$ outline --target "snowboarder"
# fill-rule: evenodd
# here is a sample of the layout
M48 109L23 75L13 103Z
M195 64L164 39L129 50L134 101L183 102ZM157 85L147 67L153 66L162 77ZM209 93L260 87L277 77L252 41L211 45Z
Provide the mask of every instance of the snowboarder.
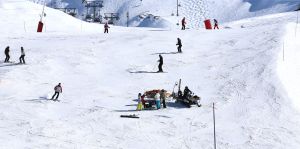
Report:
M185 30L186 20L185 22L185 17L181 20L182 30Z
M4 52L6 57L4 62L9 62L10 57L9 54L10 50L8 45L7 47L6 47Z
M23 47L21 47L21 55L19 59L21 64L23 64L21 63L25 64L25 58L24 60L25 54Z
M104 33L108 33L108 28L110 28L108 25L107 21L104 26Z
M177 44L175 45L178 45L177 50L178 48L178 53L182 53L182 49L181 51L182 46L181 39L179 38L177 38Z
M186 86L184 90L183 98L186 99L188 99L190 97L192 93L187 86Z
M164 89L162 89L160 93L160 98L162 102L163 106L163 108L166 108L166 101L165 103L166 97L166 93Z
M54 89L55 93L52 97L51 100L57 100L58 100L59 94L63 92L62 91L61 83L57 84L59 85L56 85ZM54 99L55 95L57 97Z
M154 97L156 105L156 108L159 109L161 108L160 95L159 93L156 93L155 97Z
M163 72L162 66L163 64L163 58L159 53L159 58L158 63L159 61L158 70L159 68L158 72Z
M218 24L218 22L215 18L214 20L214 29L217 29L215 28L219 29Z
M139 110L139 111L143 110L142 96L142 95L140 92L138 95L138 101L137 110Z

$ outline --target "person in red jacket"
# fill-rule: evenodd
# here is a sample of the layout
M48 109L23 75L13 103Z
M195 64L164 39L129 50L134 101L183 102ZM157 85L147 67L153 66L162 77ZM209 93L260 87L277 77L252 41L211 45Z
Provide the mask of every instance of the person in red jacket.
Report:
M104 28L104 33L108 33L108 28L110 28L108 25L108 23L105 23Z
M182 28L182 30L186 30L185 29L186 25L185 27L186 24L185 17L184 17L181 22Z

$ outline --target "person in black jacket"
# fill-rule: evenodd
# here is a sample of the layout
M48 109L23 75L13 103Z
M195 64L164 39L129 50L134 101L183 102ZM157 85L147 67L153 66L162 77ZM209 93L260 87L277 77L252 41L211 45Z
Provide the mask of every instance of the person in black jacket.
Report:
M104 33L108 33L108 28L110 28L108 25L107 21L104 26Z
M159 56L159 61L158 59L159 65L158 64L159 71L157 72L163 72L162 66L163 64L163 58L160 54Z
M24 60L25 54L24 49L25 48L21 47L21 55L19 59L20 60L20 64L23 64L21 63L25 64L25 58Z
M218 22L215 18L214 20L214 29L217 29L215 28L219 29L218 24Z
M185 17L181 20L182 30L185 30L186 26L186 24Z
M10 49L9 51L9 46L6 47L4 52L6 57L4 62L9 62L10 57L9 54Z
M191 95L192 93L187 86L186 86L184 90L183 98L184 97L186 99L188 99Z
M182 53L182 49L181 51L182 46L181 39L179 38L177 38L177 44L175 45L178 45L177 50L178 48L178 53Z

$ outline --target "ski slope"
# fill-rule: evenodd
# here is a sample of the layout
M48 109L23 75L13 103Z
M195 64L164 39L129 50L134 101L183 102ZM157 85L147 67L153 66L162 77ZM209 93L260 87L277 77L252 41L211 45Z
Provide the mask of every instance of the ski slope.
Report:
M292 100L293 104L295 108L300 109L300 102L298 99L299 95L299 91L298 86L300 80L295 78L300 75L300 66L298 58L300 55L300 51L299 53L298 47L300 47L298 42L299 38L299 34L298 25L295 23L291 23L287 25L287 32L283 41L282 42L282 50L280 56L279 54L278 63L278 73L285 89L288 91L288 95Z
M297 89L300 63L297 59L299 45L295 41L299 40L300 31L294 37L296 13L283 13L241 20L225 24L229 29L209 31L203 29L182 31L177 29L127 28L112 26L109 34L103 34L103 25L86 23L75 19L61 12L46 8L47 15L45 19L46 31L40 34L35 33L42 6L22 0L5 0L0 7L0 26L1 30L0 41L3 50L8 44L11 48L11 59L17 62L20 52L20 45L25 48L27 65L0 64L0 148L50 148L68 149L73 148L95 148L113 149L117 148L132 149L140 148L151 149L189 149L200 148L213 149L212 102L216 103L216 122L217 144L218 148L251 149L255 148L266 149L298 148L300 144L299 111L297 99L298 95ZM150 111L135 111L137 94L150 89L165 89L172 92L174 84L179 78L194 92L201 97L203 106L199 108L195 107L188 109L176 103L172 100L168 100L166 109ZM45 99L52 96L54 85L62 82L63 92L58 103ZM151 73L157 71L158 52L163 54L165 64L163 68L168 73ZM176 49L176 37L181 37L183 44L183 54L172 54ZM138 114L141 119L121 119L120 114ZM285 40L285 58L283 62L283 44ZM146 71L150 73L129 73L130 72ZM2 53L0 60L5 59Z

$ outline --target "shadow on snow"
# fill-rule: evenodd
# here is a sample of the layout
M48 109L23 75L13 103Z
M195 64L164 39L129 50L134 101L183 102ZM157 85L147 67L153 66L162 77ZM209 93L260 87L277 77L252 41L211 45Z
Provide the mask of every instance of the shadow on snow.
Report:
M173 54L179 54L179 52L163 52L159 53L154 53L150 55L157 55L162 54L160 55Z

